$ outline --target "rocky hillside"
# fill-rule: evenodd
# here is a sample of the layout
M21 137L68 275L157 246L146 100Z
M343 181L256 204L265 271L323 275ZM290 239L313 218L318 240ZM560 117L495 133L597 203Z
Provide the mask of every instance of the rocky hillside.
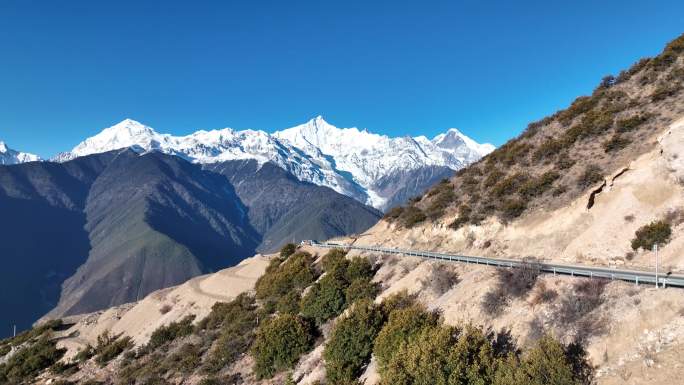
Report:
M96 313L47 323L15 338L0 342L0 380L11 384L29 381L33 383L90 384L351 384L434 383L447 382L512 384L589 384L595 376L580 343L565 344L548 335L541 335L531 342L516 341L507 329L484 328L453 319L451 315L440 314L440 302L425 307L424 300L455 294L468 289L460 283L462 270L455 266L424 264L412 259L402 261L378 256L346 258L343 251L333 250L322 256L287 247L278 255L252 258L231 269L192 280L178 287L153 293L142 301Z
M613 262L652 265L641 249L631 249L631 242L636 230L654 221L666 221L673 230L678 226L682 192L679 157L684 111L684 36L669 43L658 57L643 60L616 76L607 76L591 95L578 98L570 107L540 121L530 124L524 133L450 179L443 180L424 195L413 198L409 205L391 210L373 232L379 234L387 227L386 237L405 243L420 242L421 234L434 248L436 237L442 241L440 247L446 250L579 261L596 259L603 263ZM672 254L678 251L673 240ZM403 237L400 232L416 236Z

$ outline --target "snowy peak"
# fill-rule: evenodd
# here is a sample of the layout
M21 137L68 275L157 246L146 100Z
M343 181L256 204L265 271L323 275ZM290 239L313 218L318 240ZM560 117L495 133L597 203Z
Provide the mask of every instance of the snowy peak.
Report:
M39 156L32 154L18 151L14 150L7 146L4 141L0 141L0 165L10 165L42 160Z
M452 150L460 148L464 146L471 150L481 157L487 155L495 149L494 145L487 143L480 144L463 134L458 130L454 128L450 128L446 133L440 134L433 138L432 143L443 149Z
M271 162L291 173L300 180L331 188L336 191L378 208L385 208L391 197L385 196L381 191L394 176L426 167L439 167L457 170L478 159L492 150L493 146L486 144L482 145L453 129L430 140L423 136L413 137L392 137L372 133L365 129L351 128L339 128L329 123L321 116L317 116L306 123L271 134L256 130L235 130L228 128L207 131L201 130L185 136L176 136L159 133L150 127L131 119L127 119L79 143L72 151L58 155L54 160L65 161L82 156L126 148L133 148L139 152L158 151L182 157L188 161L205 164L240 159L255 159L261 164Z

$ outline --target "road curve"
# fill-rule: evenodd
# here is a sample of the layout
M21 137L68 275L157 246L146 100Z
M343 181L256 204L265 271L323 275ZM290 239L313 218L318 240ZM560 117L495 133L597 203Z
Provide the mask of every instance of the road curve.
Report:
M375 246L361 246L329 242L306 241L313 246L325 248L338 248L394 254L423 257L427 259L502 267L514 268L524 266L527 262L519 260L459 255L426 251L390 248ZM656 272L608 268L588 266L545 263L537 263L540 270L548 273L572 276L598 278L604 278L632 282L636 284L649 284L656 285ZM659 273L657 280L660 287L671 287L684 288L684 276Z

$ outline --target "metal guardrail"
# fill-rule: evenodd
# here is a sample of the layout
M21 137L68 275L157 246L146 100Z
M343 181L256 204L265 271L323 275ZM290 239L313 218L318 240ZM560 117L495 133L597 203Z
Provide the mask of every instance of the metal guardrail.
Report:
M520 267L530 262L518 260L470 256L423 251L398 249L373 246L359 246L327 242L320 243L315 241L307 241L313 246L325 248L338 248L413 256L436 260L501 267L514 268ZM652 272L574 265L543 263L537 263L541 271L548 273L581 277L600 278L632 282L636 284L656 284L656 275ZM684 276L667 274L659 274L657 279L659 286L664 287L670 286L684 288Z

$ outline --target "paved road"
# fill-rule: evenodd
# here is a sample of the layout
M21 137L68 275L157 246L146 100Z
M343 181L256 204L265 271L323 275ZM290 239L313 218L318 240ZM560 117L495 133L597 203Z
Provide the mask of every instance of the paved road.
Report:
M503 267L520 267L526 263L520 260L480 257L458 255L425 251L399 249L374 246L359 246L328 242L322 243L311 241L312 246L327 248L341 248L377 252L388 254L396 254L423 257L428 259ZM544 263L539 263L539 268L544 272L564 275L584 277L603 278L632 282L638 284L648 284L655 285L656 277L654 272L587 266ZM661 287L675 287L684 288L684 275L674 275L661 272L657 280Z

